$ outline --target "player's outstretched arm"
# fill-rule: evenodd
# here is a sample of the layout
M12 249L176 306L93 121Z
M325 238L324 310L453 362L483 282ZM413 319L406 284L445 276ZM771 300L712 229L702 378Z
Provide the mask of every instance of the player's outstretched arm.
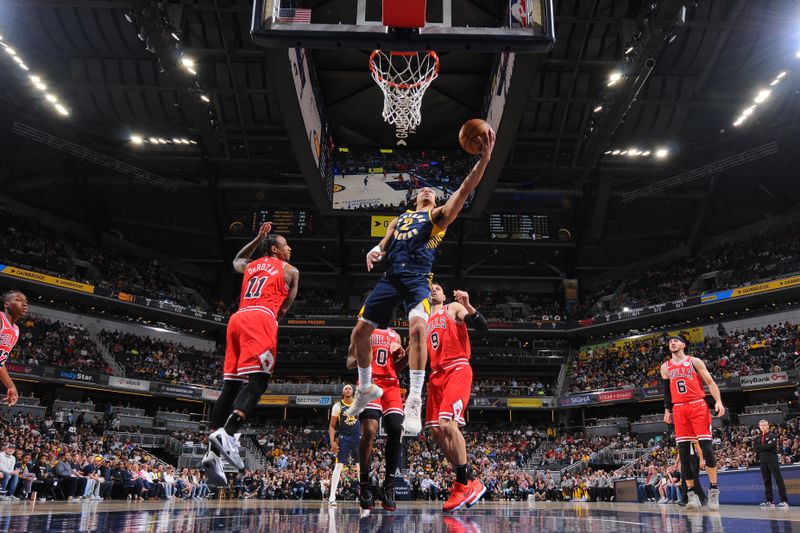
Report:
M277 320L279 321L287 314L297 295L299 283L299 271L296 267L286 264L284 271L284 275L289 288L287 296L278 312Z
M272 222L266 222L261 227L256 237L242 248L237 254L233 261L233 267L236 272L240 273L244 273L248 265L253 254L264 239L271 230L272 226Z
M6 395L3 399L3 403L9 406L13 406L17 403L19 396L16 387L7 370L5 367L0 367L0 382L6 387L7 391Z
M719 389L713 378L708 371L705 363L701 360L693 357L692 360L695 370L699 373L703 380L708 386L711 394L715 401L715 410L718 417L724 416L725 408L722 403L720 390Z
M487 166L490 161L495 142L495 133L491 128L484 136L483 135L481 157L472 170L459 187L442 207L436 208L432 214L432 220L439 227L443 229L450 225L456 218L463 208L466 201L470 195L477 187L482 179Z
M386 254L386 251L393 236L396 228L397 218L395 218L388 224L386 235L381 240L378 245L373 248L367 253L366 260L368 272L374 268L375 263L380 262Z
M481 332L487 332L489 329L488 323L481 313L470 303L469 294L465 291L459 290L455 290L453 294L455 301L452 305L454 306L451 310L458 320L465 322L470 327Z

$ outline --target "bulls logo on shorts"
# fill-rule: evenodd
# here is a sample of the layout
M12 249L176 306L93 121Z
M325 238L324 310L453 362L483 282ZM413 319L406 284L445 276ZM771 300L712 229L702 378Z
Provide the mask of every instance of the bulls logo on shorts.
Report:
M259 358L261 365L265 372L271 374L275 363L275 359L271 351L268 350L260 355Z

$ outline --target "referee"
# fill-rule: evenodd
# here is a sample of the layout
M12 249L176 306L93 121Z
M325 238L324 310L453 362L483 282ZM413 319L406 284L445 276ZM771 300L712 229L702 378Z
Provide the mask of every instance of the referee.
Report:
M777 450L778 436L769 431L769 422L765 420L759 420L759 428L761 431L761 435L755 438L753 444L753 449L757 454L759 459L761 471L765 487L766 501L760 505L763 507L769 507L773 506L773 499L772 476L774 475L781 500L779 507L788 507L788 499L784 482L780 471Z

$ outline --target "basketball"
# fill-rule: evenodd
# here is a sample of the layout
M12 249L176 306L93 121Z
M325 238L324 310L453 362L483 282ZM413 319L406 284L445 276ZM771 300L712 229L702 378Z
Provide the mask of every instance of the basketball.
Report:
M481 119L474 118L467 121L461 128L459 134L459 143L464 150L473 155L476 155L480 153L482 146L481 137L488 131L492 129L489 123Z

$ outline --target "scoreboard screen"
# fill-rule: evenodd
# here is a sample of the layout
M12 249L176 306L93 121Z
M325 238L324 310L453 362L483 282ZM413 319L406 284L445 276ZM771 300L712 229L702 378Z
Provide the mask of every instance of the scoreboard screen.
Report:
M549 223L547 215L535 215L520 213L494 213L489 216L489 228L490 238L495 239L522 240L545 240L550 239Z
M259 208L253 211L252 220L252 232L256 233L262 224L269 221L273 222L272 232L288 236L301 236L308 235L313 229L313 217L310 211L306 210L276 210L263 208Z

